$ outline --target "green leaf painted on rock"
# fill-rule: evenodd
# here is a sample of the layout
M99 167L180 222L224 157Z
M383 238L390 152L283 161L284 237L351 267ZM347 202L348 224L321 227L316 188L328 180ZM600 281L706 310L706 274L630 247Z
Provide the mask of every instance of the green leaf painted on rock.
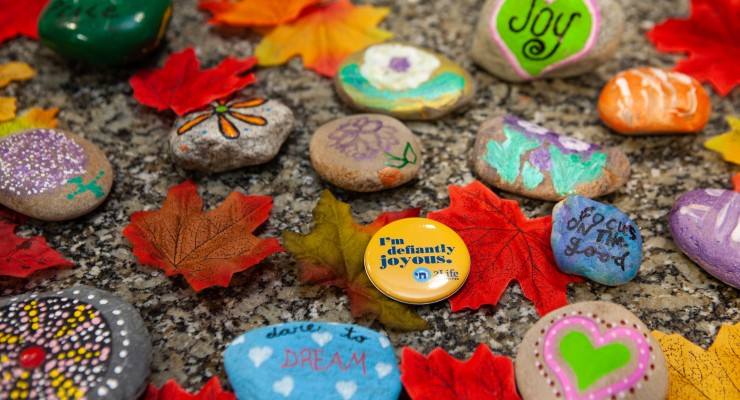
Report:
M581 183L594 181L602 176L607 160L607 154L600 152L595 152L590 155L574 154L564 155L555 145L549 148L553 166L550 172L555 191L560 195L575 194L575 186Z
M506 140L501 143L491 139L487 144L487 154L483 156L483 160L496 170L504 181L513 184L519 175L521 163L521 156L526 152L541 146L536 140L530 140L524 135L512 129L508 125L503 127Z

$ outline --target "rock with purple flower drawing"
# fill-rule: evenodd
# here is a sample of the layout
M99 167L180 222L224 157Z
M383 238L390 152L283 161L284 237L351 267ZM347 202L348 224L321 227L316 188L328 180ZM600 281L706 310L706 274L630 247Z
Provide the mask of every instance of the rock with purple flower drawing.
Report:
M628 180L630 173L630 163L624 153L615 148L607 148L558 134L538 125L510 116L490 119L484 122L479 130L473 152L475 170L482 180L497 188L532 198L554 201L576 194L591 198L601 196L615 191Z
M310 144L310 158L315 169L325 180L344 189L361 192L372 192L396 187L408 182L416 176L422 164L420 140L401 122L389 116L370 114L359 114L335 120L322 126L313 134Z
M73 219L88 213L97 207L108 197L113 181L113 174L111 165L103 152L95 145L82 137L56 129L26 129L0 138L0 203L20 213L45 221L57 221Z

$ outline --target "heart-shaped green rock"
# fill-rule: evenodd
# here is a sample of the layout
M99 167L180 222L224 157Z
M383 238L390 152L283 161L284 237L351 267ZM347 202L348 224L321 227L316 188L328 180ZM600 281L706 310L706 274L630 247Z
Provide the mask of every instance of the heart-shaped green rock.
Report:
M593 48L600 29L600 14L595 0L532 0L528 2L521 0L502 0L494 9L491 19L491 31L495 41L508 60L523 78L533 78L543 73L583 57Z
M171 13L171 0L50 0L38 20L38 29L40 41L46 46L63 56L99 65L113 65L135 61L156 48L164 35Z
M572 331L564 336L560 344L560 353L576 375L579 390L583 391L589 387L595 382L606 375L623 367L629 363L631 357L629 348L621 343L612 343L596 348L592 344L590 339L583 333L579 331Z

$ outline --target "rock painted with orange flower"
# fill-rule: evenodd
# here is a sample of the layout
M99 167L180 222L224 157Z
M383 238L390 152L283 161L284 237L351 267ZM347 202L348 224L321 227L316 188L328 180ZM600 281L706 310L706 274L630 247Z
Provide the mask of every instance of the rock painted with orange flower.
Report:
M312 137L309 145L311 161L315 169L324 180L344 189L360 192L374 192L399 186L412 180L421 168L422 162L420 141L403 123L392 117L375 114L359 114L332 121L318 128Z
M603 122L612 129L620 133L631 135L638 134L664 134L691 133L701 131L708 121L711 113L711 102L707 93L698 81L685 74L653 68L635 68L620 73L611 79L602 91L598 103L599 114Z
M222 172L248 166L266 163L274 158L294 127L294 116L290 109L278 101L256 97L242 97L229 100L220 100L212 103L206 108L189 113L178 119L169 137L170 154L174 162L183 169L211 172Z

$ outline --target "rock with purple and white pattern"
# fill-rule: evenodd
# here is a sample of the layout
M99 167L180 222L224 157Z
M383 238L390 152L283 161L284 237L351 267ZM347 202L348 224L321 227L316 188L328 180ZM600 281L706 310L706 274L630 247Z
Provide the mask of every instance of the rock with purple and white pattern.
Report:
M675 241L678 246L685 254L713 276L733 287L740 288L740 194L729 190L717 189L701 189L686 193L679 198L671 211L670 220L670 228Z

